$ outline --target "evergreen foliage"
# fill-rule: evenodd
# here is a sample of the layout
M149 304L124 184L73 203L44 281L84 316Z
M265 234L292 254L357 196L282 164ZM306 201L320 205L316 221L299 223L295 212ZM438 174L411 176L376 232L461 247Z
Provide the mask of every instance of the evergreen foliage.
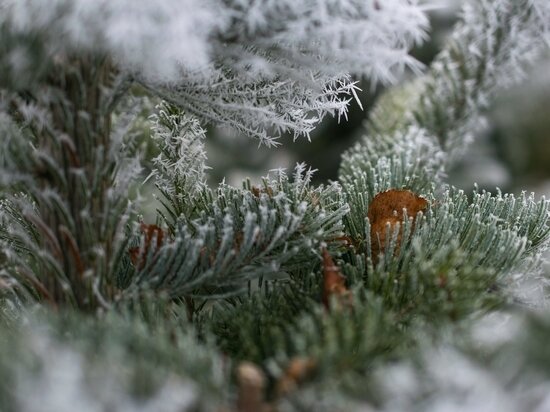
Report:
M530 196L475 191L472 195L445 184L445 173L483 126L483 114L497 90L522 80L528 67L549 51L550 7L544 0L468 1L448 43L424 75L384 94L367 122L365 137L343 155L338 181L319 186L312 185L313 170L299 163L290 175L283 170L271 170L258 187L246 180L241 187L207 185L206 124L227 125L271 147L282 133L305 137L326 114L344 117L357 87L350 74L390 83L405 69L421 69L407 51L426 37L425 8L410 0L206 1L76 1L0 0L0 325L3 330L0 345L0 410L70 410L76 402L89 410L281 410L443 410L454 407L459 390L468 393L468 408L480 407L497 393L508 410L536 410L549 402L548 395L525 389L526 384L548 388L550 354L544 345L550 330L542 315L529 313L516 284L530 277L544 287L540 269L541 255L550 243L550 202ZM400 203L385 222L368 221L375 196L403 189L417 194L427 205L414 214ZM142 147L134 120L143 94L162 99L145 123L158 153L151 161L153 172L144 179ZM478 338L477 332L490 330L492 316L508 316L520 332L495 343ZM143 222L139 184L152 180L158 192L156 222ZM241 365L252 362L266 381L243 385ZM441 370L455 366L479 383L476 387Z

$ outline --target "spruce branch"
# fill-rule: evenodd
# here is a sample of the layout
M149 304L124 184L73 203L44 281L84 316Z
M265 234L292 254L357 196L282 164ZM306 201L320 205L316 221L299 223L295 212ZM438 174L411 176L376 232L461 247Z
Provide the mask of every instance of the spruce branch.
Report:
M382 7L377 1L341 0L337 2L322 0L296 2L287 0L275 4L269 1L253 2L209 0L203 2L166 0L152 5L145 1L122 3L57 0L46 9L38 0L3 0L0 24L4 49L0 49L0 72L5 80L0 86L19 91L39 82L60 62L80 54L109 57L121 73L122 91L132 82L140 83L153 93L183 108L203 121L227 125L255 138L268 146L276 144L276 138L283 132L306 137L326 114L345 115L348 103L355 97L355 83L348 75L369 76L377 81L392 82L407 66L418 71L419 63L408 55L408 49L424 40L427 23L423 10L417 3L403 0L386 1ZM131 30L138 24L142 31ZM24 72L26 77L18 77L18 72ZM125 5L134 11L127 14Z
M426 22L421 5L411 0L247 0L75 1L0 0L0 321L11 329L0 345L0 404L14 410L60 409L59 400L75 394L91 409L120 409L227 410L257 408L284 410L389 410L403 400L416 407L437 405L440 370L430 363L433 348L451 347L464 355L448 359L483 364L485 356L470 355L457 335L490 310L524 311L510 298L517 271L524 277L537 269L537 256L550 245L550 205L545 199L475 191L471 196L443 184L445 171L479 130L486 106L498 88L520 81L525 67L547 50L550 9L543 0L469 1L450 41L424 77L384 96L367 124L368 135L343 157L339 183L312 185L313 170L299 163L290 175L274 169L257 187L246 180L240 189L223 183L212 189L206 183L205 124L227 125L270 146L282 132L305 137L325 115L344 116L357 87L350 73L389 83L405 68L420 69L406 51L423 39ZM540 319L528 317L524 338L497 348L484 348L487 371L503 377L496 387L512 388L522 399L537 400L514 380L525 372L529 383L548 385L544 343L550 328ZM139 144L132 126L133 115L142 107L130 97L144 92L164 99L151 119L152 139L159 149L151 176L160 194L156 225L137 221L137 207L130 193L140 173ZM394 367L415 382L388 392L383 375ZM525 369L501 371L499 354L524 361ZM372 211L385 193L401 194L380 214ZM28 312L37 302L57 312L42 315ZM254 362L255 382L247 386L246 362ZM27 393L49 385L40 399Z
M350 179L352 165L363 158L371 160L372 151L382 156L407 145L408 130L412 128L420 131L430 141L426 155L418 154L427 164L428 172L436 179L442 176L448 166L463 154L470 141L482 130L484 125L483 114L496 93L523 80L530 65L547 55L550 35L548 24L549 7L542 2L526 0L520 1L501 0L497 1L474 1L465 3L460 20L443 50L431 65L426 75L397 90L393 90L381 99L366 125L367 133L362 142L350 149L343 157L340 176L344 179ZM445 153L439 165L429 165L435 151Z
M172 297L195 297L204 298L222 296L245 290L250 280L261 278L269 279L274 276L289 276L293 269L311 267L313 258L322 242L329 242L340 237L342 228L341 220L347 211L347 205L340 200L340 187L335 184L324 187L311 186L312 169L308 170L301 164L297 165L292 181L281 169L263 179L263 189L254 188L246 181L242 190L222 184L214 192L197 179L196 171L165 167L178 159L170 149L170 141L159 140L162 155L156 160L161 167L154 173L164 198L163 202L167 209L160 215L169 217L166 223L174 237L153 252L148 253L145 266L138 269L128 293L136 289L149 288L162 291ZM179 144L186 145L198 143L193 130L178 128L182 133ZM201 170L203 164L199 156L197 170ZM167 169L175 178L160 173ZM186 124L187 118L181 116L177 118Z
M23 295L27 289L34 298L77 307L84 310L91 310L104 305L116 294L115 275L118 265L116 257L125 246L125 227L132 212L127 193L134 174L140 170L131 145L125 145L120 134L112 133L110 114L105 112L104 90L110 87L112 68L108 60L91 58L78 60L58 68L57 74L51 76L45 86L23 97L12 95L11 105L14 119L21 125L4 142L8 151L3 159L4 193L3 213L7 214L10 225L5 241L9 256L8 265L11 274Z
M229 368L219 352L207 341L200 341L192 330L174 321L167 322L147 322L137 317L113 313L98 319L73 313L56 314L47 312L38 314L25 325L19 324L12 333L0 342L0 375L5 383L0 389L0 402L4 410L67 410L67 400L78 402L79 408L102 409L109 407L117 409L182 411L199 410L211 411L232 405L227 390ZM29 391L48 386L47 392L29 396Z
M212 81L208 84L189 82L179 86L166 88L161 85L146 86L153 92L157 93L163 98L208 123L224 124L244 134L258 139L259 143L271 147L279 145L278 139L282 133L292 133L295 139L301 136L309 137L310 131L328 114L340 117L346 116L348 106L351 100L357 100L356 93L357 87L347 74L337 77L321 76L313 72L306 85L292 79L277 78L255 81L221 72L212 76Z
M158 113L152 117L153 124L152 137L160 149L160 154L152 160L155 169L150 177L154 176L156 186L162 197L161 201L165 210L159 210L159 214L172 231L178 219L183 216L191 217L193 207L198 198L206 189L206 172L208 168L206 164L206 155L204 147L205 132L200 126L196 118L185 114L163 102L157 109Z
M526 64L531 63L548 49L545 40L547 24L544 20L546 7L537 2L499 2L473 2L466 5L460 22L446 47L436 59L425 77L383 97L367 124L368 134L343 156L339 177L352 212L345 219L347 231L360 251L373 260L369 238L373 223L365 219L370 204L376 194L389 189L407 189L433 200L433 205L410 238L409 246L396 248L397 233L388 233L383 264L402 270L410 267L403 262L409 262L413 252L410 246L416 241L433 252L450 241L472 255L472 263L507 274L548 246L548 201L507 195L474 194L472 202L452 188L442 194L440 190L445 169L451 160L458 156L468 139L468 133L474 133L489 100L500 86L500 79L507 79L508 85L521 79ZM479 51L471 58L472 47ZM404 218L403 227L411 224ZM515 54L522 49L524 54Z

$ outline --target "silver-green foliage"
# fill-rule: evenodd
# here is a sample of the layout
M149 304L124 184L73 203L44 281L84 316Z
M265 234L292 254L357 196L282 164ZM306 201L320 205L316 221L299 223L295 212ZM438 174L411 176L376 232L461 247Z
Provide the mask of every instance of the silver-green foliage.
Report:
M263 179L262 187L253 187L246 181L241 189L222 184L214 190L206 186L204 172L206 168L200 129L193 119L164 104L155 119L154 138L159 142L161 153L154 161L156 184L162 196L160 201L163 206L159 213L170 234L170 238L137 274L131 283L164 290L171 296L180 296L184 294L226 293L232 289L245 287L248 281L261 277L268 278L278 274L283 275L293 268L310 268L317 264L315 257L322 243L339 237L343 228L341 221L348 209L341 199L340 188L337 184L315 187L311 185L312 170L306 170L305 165L297 165L292 178L279 169ZM188 161L181 164L181 153Z
M289 132L297 136L307 136L326 114L345 115L350 98L354 98L356 87L350 72L389 82L406 67L418 68L419 64L407 53L409 49L424 38L428 19L416 1L387 0L382 8L375 0L338 0L278 1L187 0L137 1L97 2L58 0L46 5L40 0L1 0L0 5L0 86L20 90L42 81L58 62L76 55L108 56L116 66L119 76L129 83L139 83L156 95L179 105L204 121L228 125L269 145L275 145L281 132Z
M192 329L178 326L177 321L158 323L147 322L135 316L124 316L113 312L96 319L73 313L45 313L37 314L25 325L20 324L0 339L0 376L4 383L0 389L0 404L5 412L46 410L71 411L77 404L79 409L97 410L168 411L214 411L228 402L227 382L229 369L209 341L200 341Z
M383 97L366 125L367 135L343 156L340 177L351 211L346 218L347 229L367 256L370 252L369 237L370 226L365 218L370 202L377 193L391 188L411 190L430 199L430 210L422 217L410 244L422 250L428 256L449 243L455 243L471 257L471 261L501 273L515 270L525 257L534 255L547 244L549 227L548 202L543 199L537 202L532 196L495 195L474 193L472 199L452 188L445 189L443 181L446 167L477 132L485 109L498 88L510 85L522 79L527 66L548 51L547 7L539 2L513 2L504 0L496 2L472 2L465 5L461 19L446 46L434 62L425 76ZM402 247L398 258L393 258L391 248L386 248L387 263L406 272L411 256Z
M550 236L549 203L526 195L517 196L474 192L471 196L444 184L445 168L477 131L484 108L500 83L508 84L521 78L520 62L530 62L547 49L549 6L542 0L469 1L451 40L424 77L396 94L384 96L367 125L369 134L344 155L338 183L315 187L311 182L312 171L299 163L292 177L276 169L256 188L246 181L240 189L222 183L216 189L206 186L205 132L198 119L231 125L271 145L265 126L305 135L326 112L345 113L340 91L353 95L354 83L340 70L350 62L351 47L358 25L343 26L344 21L364 22L376 14L397 32L394 36L373 30L361 43L383 40L379 55L390 49L389 60L366 67L365 72L388 79L395 62L408 63L398 51L420 37L422 30L395 27L407 13L391 15L391 10L415 11L415 2L344 1L210 2L232 12L233 19L219 30L207 28L212 40L211 78L206 79L188 67L178 67L174 82L151 78L143 62L126 55L126 39L107 44L103 53L114 53L115 70L108 59L65 62L63 53L74 50L76 39L71 37L60 55L35 45L48 62L24 81L41 83L49 65L68 68L52 77L44 91L31 88L22 93L18 82L2 95L0 117L2 140L1 266L2 316L16 324L18 304L49 301L55 308L92 310L97 318L68 320L52 317L53 332L34 327L13 332L7 351L0 351L0 372L11 385L0 391L5 404L32 410L19 396L27 386L55 380L56 365L45 360L45 352L87 367L76 370L78 382L93 382L83 390L101 394L94 406L126 407L126 397L152 398L160 386L185 393L191 380L190 406L207 411L211 404L227 406L226 389L234 389L217 352L235 360L254 360L274 383L294 356L315 358L316 372L302 387L277 402L282 410L352 410L377 402L383 410L385 404L373 382L381 383L374 371L412 356L427 335L435 344L455 325L462 327L475 315L510 302L509 287L517 270L525 277L537 269L536 256L547 247ZM134 172L139 172L134 146L124 133L113 135L109 121L120 97L134 80L167 100L151 119L153 139L161 153L152 161L160 205L154 237L139 231L133 203L127 199ZM367 210L376 194L391 188L411 190L429 200L429 207L413 222L404 218L401 232L389 228L382 256L373 256ZM34 32L26 34L24 21L14 29L4 14L0 19L0 32L30 48L33 36L57 35L76 8L58 0L64 17L53 24L46 13ZM326 246L347 279L348 301L333 299L327 307L321 305L323 269L319 255ZM115 380L116 394L94 386L105 378ZM0 67L10 79L14 69L0 49ZM333 44L329 24L332 18L343 33ZM0 6L17 15L23 8L5 0ZM122 18L110 6L103 9L106 20ZM320 43L331 53L318 57L315 53ZM94 23L84 31L103 38ZM416 14L416 29L423 20Z
M2 97L11 108L2 114L4 130L2 138L3 151L1 160L2 180L2 232L1 237L5 271L17 292L26 298L48 301L54 304L63 302L83 309L104 306L113 295L118 269L118 259L126 250L125 226L135 213L134 204L128 201L128 192L140 169L135 146L126 134L116 132L122 124L114 125L104 113L109 113L109 100L103 89L109 90L110 75L107 68L93 60L86 63L78 62L60 67L50 83L39 90L29 90L25 96L7 92Z
M379 370L385 371L389 360L411 356L409 349L422 342L419 336L442 337L451 324L510 302L517 271L523 279L539 271L539 253L547 249L550 236L550 211L547 199L536 200L534 195L475 192L470 195L444 184L445 168L478 131L482 114L500 83L506 86L522 79L522 63L531 63L546 50L548 7L541 2L469 2L455 33L426 76L398 93L383 97L367 126L367 136L344 155L339 179L351 211L344 217L345 232L350 238L338 261L349 283L358 288L353 295L353 308L348 311L337 306L328 311L318 307L321 292L310 284L315 275L301 277L301 282L282 284L281 292L237 302L214 313L213 330L219 336L221 347L238 357L258 360L273 377L281 376L284 365L294 356L313 356L319 364L315 377L299 391L288 396L281 404L282 410L360 410L381 399L375 388L369 392L375 362L380 362ZM413 225L405 219L400 243L397 230L388 236L383 257L371 256L370 223L366 217L369 205L376 194L390 188L411 190L429 199L430 206ZM413 386L409 400L422 410L424 391L416 392ZM482 50L471 59L468 53L477 47ZM415 380L423 381L421 365ZM439 387L433 381L424 387ZM304 303L296 309L296 299Z

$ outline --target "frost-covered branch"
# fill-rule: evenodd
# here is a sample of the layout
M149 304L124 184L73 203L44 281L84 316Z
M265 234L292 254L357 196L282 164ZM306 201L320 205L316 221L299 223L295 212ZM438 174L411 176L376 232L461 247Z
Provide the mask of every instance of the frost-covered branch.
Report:
M465 1L460 20L443 50L434 61L425 75L396 90L392 90L381 99L366 125L367 134L361 143L352 148L343 158L341 177L345 180L354 173L350 170L357 160L374 152L380 156L410 145L409 128L420 129L431 142L423 159L427 171L437 179L441 177L447 166L460 157L470 142L484 128L484 112L497 92L524 79L527 71L537 60L547 56L550 50L550 8L547 2L526 0L516 1L509 0L487 1ZM439 166L432 161L434 152L445 153L444 157L439 157Z
M470 137L479 132L479 126L491 98L501 88L520 81L527 66L548 51L548 23L545 19L549 9L544 1L467 2L461 20L443 51L436 59L426 75L384 95L366 125L368 134L343 156L339 177L351 211L345 218L346 232L352 239L354 256L346 268L352 279L362 278L367 289L383 297L391 295L394 302L407 302L419 293L431 302L436 302L441 293L447 293L455 317L475 306L473 302L466 303L468 294L479 293L479 303L518 295L516 281L540 273L540 252L547 249L550 241L550 205L544 198L538 201L532 196L518 196L475 192L471 199L461 192L444 184L445 168L462 153ZM373 223L366 216L375 196L389 189L408 189L427 199L430 205L421 218L404 218L398 230L388 224L381 247L372 247Z
M405 1L349 0L267 1L253 2L210 0L200 2L167 0L153 3L145 1L100 1L96 2L57 0L47 6L37 0L1 0L0 28L6 47L0 54L1 86L16 89L25 88L47 75L55 63L81 55L105 56L112 60L118 69L168 100L183 107L204 121L228 125L269 145L274 144L271 133L276 137L283 132L308 136L313 127L327 114L344 115L349 101L356 95L350 73L386 82L393 81L405 67L418 68L418 63L408 55L408 50L424 38L427 21L422 9L416 2Z
M347 211L347 205L340 201L340 188L335 183L326 187L311 187L312 172L301 165L297 166L292 180L282 171L276 171L264 179L261 187L255 187L246 182L242 190L221 184L216 191L204 185L205 159L201 141L202 133L191 116L179 114L167 105L162 105L153 130L160 145L161 153L154 162L158 168L154 172L156 184L160 191L163 209L158 211L172 238L163 241L154 254L147 250L147 244L142 242L140 252L145 262L130 281L130 290L149 288L160 290L173 297L218 295L232 293L247 286L247 281L261 277L268 279L276 275L288 277L288 271L294 267L315 266L315 260L310 260L319 250L321 242L329 242L341 235L341 219ZM194 155L182 167L178 167L181 153Z

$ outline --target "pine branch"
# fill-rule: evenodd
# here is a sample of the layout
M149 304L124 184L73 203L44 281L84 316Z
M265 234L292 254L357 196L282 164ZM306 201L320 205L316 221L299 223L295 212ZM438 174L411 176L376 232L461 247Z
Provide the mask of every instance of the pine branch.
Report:
M131 409L143 404L153 410L246 410L250 397L258 408L284 410L391 409L403 399L414 407L437 404L438 368L430 363L433 348L450 347L463 351L469 362L485 361L467 353L460 338L450 344L444 339L470 327L475 318L496 309L519 310L511 290L517 270L524 278L537 269L537 257L550 243L550 204L533 196L477 193L470 196L442 184L446 167L455 160L482 125L483 112L498 89L523 79L523 69L548 50L550 7L540 0L468 2L452 38L423 78L383 97L366 127L370 135L344 155L338 183L315 187L310 183L313 171L298 163L292 177L276 169L257 188L246 181L241 189L222 184L213 189L206 185L205 123L228 125L271 146L282 132L305 137L326 114L344 116L357 88L349 73L389 83L405 68L420 68L406 51L423 40L426 23L422 7L410 0L258 0L174 0L121 2L56 0L46 6L39 0L0 0L0 313L0 320L11 328L0 345L0 403L14 410L43 408L60 409L59 400L75 394L92 409ZM135 83L165 100L152 118L152 139L160 150L152 176L161 196L156 226L136 222L136 207L129 194L140 171L137 141L132 141L134 102L126 99ZM547 384L545 350L536 343L525 355L517 347L547 339L548 325L533 317L523 340L499 347L503 355L523 360L526 370L501 371L499 356L487 348L489 372L508 379L501 385L530 400L516 380L516 373L526 373L530 382ZM384 373L391 365L415 378L412 389L404 385L404 393L384 392ZM240 360L246 360L262 381L248 399ZM58 315L31 313L34 302L51 305ZM384 213L374 213L377 201L384 205ZM60 381L60 367L71 382Z
M369 242L372 222L365 220L369 205L375 195L388 189L408 189L427 198L436 197L432 209L425 218L427 222L418 225L410 239L419 238L417 246L429 255L443 245L454 242L471 255L473 263L505 274L517 268L528 257L548 246L548 203L544 199L539 202L524 197L520 200L510 195L492 197L488 194L476 195L470 205L465 196L453 190L441 196L434 193L441 184L445 168L451 159L460 154L466 134L473 131L490 97L496 92L500 79L505 78L510 82L518 82L522 77L522 65L533 61L548 48L539 35L547 26L543 18L547 9L539 3L529 2L523 4L500 1L496 2L477 2L467 5L463 14L463 20L457 27L449 43L431 67L426 77L384 97L366 126L373 136L367 136L343 156L340 177L351 211L345 220L346 230L351 236L358 250L374 261L377 257L370 255L372 247ZM408 266L402 267L413 255L412 243L396 248L396 235L386 238L384 265L406 270ZM470 58L470 50L480 43L484 46L474 59ZM522 56L515 54L518 50L526 51ZM402 226L406 228L408 224L405 220Z
M205 132L194 117L186 115L175 108L163 103L157 109L159 113L153 116L153 132L152 137L160 149L160 154L152 160L155 169L152 173L155 179L155 184L162 197L161 202L164 206L164 210L158 211L165 224L169 225L173 233L178 219L183 216L188 217L193 216L193 208L198 199L207 188L206 183L207 160L203 142L205 138Z
M430 141L426 155L420 157L428 165L428 172L437 180L444 172L446 167L462 155L465 148L484 127L483 114L497 92L523 80L529 67L548 53L550 33L547 21L550 13L546 4L525 0L520 1L501 0L495 1L466 2L461 19L445 47L433 63L425 76L383 97L366 125L368 134L361 143L349 150L343 157L340 176L344 179L350 179L352 164L365 157L364 163L373 151L382 156L408 145L409 129L418 130ZM446 153L438 165L430 164L430 158L437 152Z
M99 319L66 313L61 315L48 313L36 316L25 326L19 325L16 330L0 342L0 375L4 382L0 390L0 402L5 411L65 410L70 399L78 402L79 408L102 409L109 408L134 410L138 404L144 409L170 411L213 410L232 405L226 390L229 379L229 366L210 342L198 340L193 331L175 323L146 322L134 316L121 316L111 312L108 316ZM29 396L29 391L44 386L49 390Z
M195 185L193 170L172 180L172 185L163 189L168 210L163 216L170 216L169 225L173 238L155 251L147 251L142 244L146 265L138 270L129 291L142 288L160 290L172 297L192 296L201 297L213 297L236 293L247 288L250 280L261 278L269 279L274 276L288 276L289 271L298 268L305 270L313 264L311 260L322 242L332 242L340 236L342 228L341 220L347 211L347 205L340 200L340 188L334 184L327 187L312 187L310 183L313 170L306 170L304 165L297 165L292 181L283 171L278 171L264 179L263 188L252 187L247 182L242 190L222 184L215 192L201 184L194 195L178 183L190 177L186 184ZM162 157L169 155L168 144L161 143L162 156L158 159L159 164L166 165L178 159ZM193 132L187 136L182 136L181 144L195 144ZM161 176L159 168L156 173L158 185L166 184L168 176ZM181 205L192 203L192 209ZM170 173L179 172L172 168ZM186 117L179 117L185 122Z
M322 76L312 73L306 84L302 84L292 78L276 78L255 81L244 77L219 72L213 75L210 82L197 84L192 80L179 86L166 88L161 85L146 86L153 92L157 93L164 99L180 107L208 123L214 123L226 125L244 134L258 139L259 143L270 147L279 145L277 141L282 133L292 133L295 139L302 135L307 137L317 124L328 114L340 117L346 116L348 104L356 95L356 84L346 75L335 77Z
M118 293L115 284L118 262L116 258L125 247L125 227L132 213L127 191L139 164L132 156L132 145L126 145L121 134L111 133L112 127L110 113L104 112L103 90L109 87L112 71L108 61L91 59L76 60L70 65L59 67L57 75L50 78L48 84L23 98L13 94L11 104L19 129L5 139L6 155L3 159L3 181L5 201L2 212L6 214L9 227L4 237L8 258L7 265L18 289L27 298L47 301L54 305L66 304L86 310L108 305L107 301Z
M417 70L420 64L407 54L410 48L424 39L427 21L422 9L416 3L403 0L386 1L382 7L377 1L341 0L337 2L322 0L299 2L286 0L276 4L269 1L253 2L210 0L204 2L165 0L154 5L144 1L131 3L133 13L129 13L119 4L58 0L47 8L37 0L18 1L4 0L0 28L5 49L0 51L0 72L5 80L0 86L12 90L21 90L43 80L59 61L69 60L76 54L108 56L129 82L136 80L153 93L183 108L203 121L227 125L270 146L276 144L276 138L283 132L306 137L327 114L345 116L348 103L356 97L356 87L349 75L369 76L376 81L391 82L407 67ZM142 31L130 30L138 24ZM17 77L21 70L28 77Z

